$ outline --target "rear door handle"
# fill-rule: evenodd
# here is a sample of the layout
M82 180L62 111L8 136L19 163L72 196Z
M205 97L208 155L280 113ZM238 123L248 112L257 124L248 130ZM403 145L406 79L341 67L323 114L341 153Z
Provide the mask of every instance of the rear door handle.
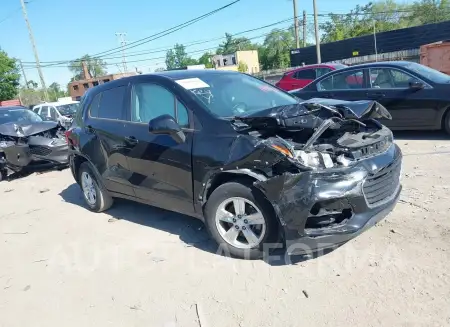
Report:
M138 140L133 136L129 136L125 137L126 144L127 143L131 145L134 145L138 143Z

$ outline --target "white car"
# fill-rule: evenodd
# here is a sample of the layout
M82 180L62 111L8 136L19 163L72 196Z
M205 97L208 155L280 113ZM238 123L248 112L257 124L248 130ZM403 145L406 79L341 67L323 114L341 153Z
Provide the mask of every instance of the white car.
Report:
M46 119L58 122L63 127L67 128L71 125L73 118L77 111L79 107L79 101L72 101L70 102L50 102L42 103L33 107L33 111L45 119Z

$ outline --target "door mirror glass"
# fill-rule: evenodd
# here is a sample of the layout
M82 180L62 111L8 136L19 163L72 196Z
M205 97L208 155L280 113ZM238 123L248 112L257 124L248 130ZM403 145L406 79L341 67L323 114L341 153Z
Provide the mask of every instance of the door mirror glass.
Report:
M184 133L179 125L171 115L165 114L157 117L149 121L149 132L153 134L160 134L169 135L178 143L183 143L186 137Z
M416 89L417 90L422 89L424 88L424 84L422 82L418 81L412 81L409 83L409 87L412 89Z

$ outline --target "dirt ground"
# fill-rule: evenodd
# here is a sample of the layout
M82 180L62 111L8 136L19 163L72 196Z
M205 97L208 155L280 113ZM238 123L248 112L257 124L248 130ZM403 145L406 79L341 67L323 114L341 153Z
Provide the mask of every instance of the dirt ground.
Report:
M79 187L75 185L69 170L35 175L0 184L0 326L10 327L131 326L173 327L272 326L450 326L450 140L438 133L397 133L397 141L404 153L403 193L399 204L388 218L356 239L330 253L314 259L299 257L267 261L243 261L218 255L200 221L132 202L120 201L107 213L95 214L84 208Z

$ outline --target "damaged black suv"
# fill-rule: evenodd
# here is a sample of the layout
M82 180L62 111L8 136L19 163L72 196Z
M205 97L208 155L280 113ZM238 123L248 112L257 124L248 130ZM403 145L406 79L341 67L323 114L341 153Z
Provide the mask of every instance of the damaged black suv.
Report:
M232 255L245 258L260 258L265 250L277 244L283 244L288 253L302 253L335 246L346 242L382 219L394 208L401 191L400 179L402 156L400 149L393 141L392 132L378 122L377 118L390 118L389 111L374 101L346 102L315 98L304 102L273 86L248 75L232 72L209 70L196 71L185 70L135 76L113 81L89 90L82 100L80 111L67 135L69 144L69 162L75 180L80 184L87 206L93 211L99 212L108 209L116 197L141 202L196 217L204 221L213 239Z

